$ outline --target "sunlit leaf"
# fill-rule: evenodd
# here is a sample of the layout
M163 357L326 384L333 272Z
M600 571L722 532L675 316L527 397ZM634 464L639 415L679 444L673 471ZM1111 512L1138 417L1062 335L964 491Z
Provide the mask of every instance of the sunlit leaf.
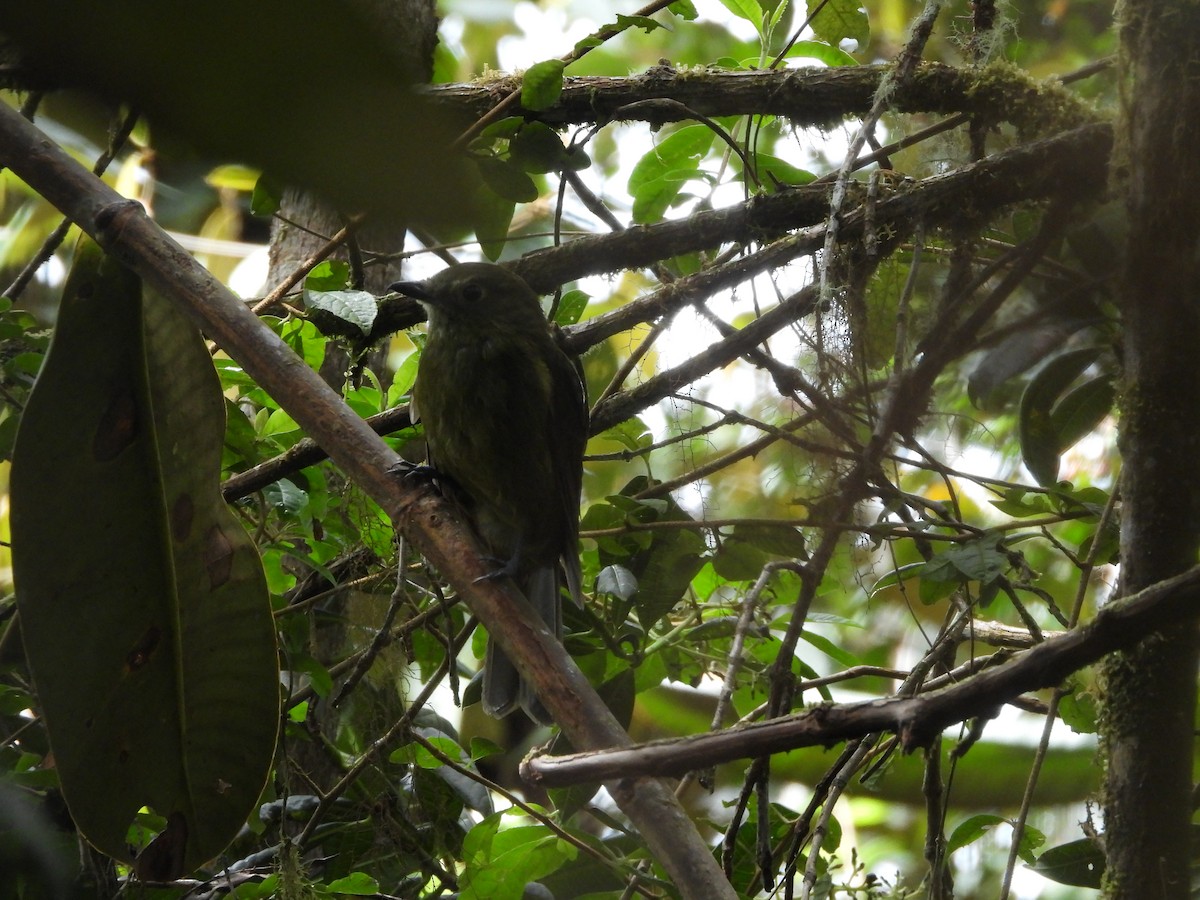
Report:
M721 0L722 5L736 16L748 20L757 27L761 28L763 19L762 9L757 0Z
M821 41L797 41L788 52L788 58L809 58L818 60L831 67L850 66L858 65L858 61L851 55L837 46Z
M1004 817L992 814L978 814L968 818L956 827L947 842L947 855L978 840L998 825L1005 824L1009 821Z
M533 65L526 71L522 80L521 103L527 110L543 110L555 104L561 94L563 83L564 62L560 59L551 59Z
M840 45L841 41L848 38L855 40L860 48L865 48L870 32L867 14L862 7L861 0L808 0L808 10L810 15L816 14L811 23L814 32L820 40L834 46Z
M698 16L698 12L692 0L673 0L667 8L673 14L687 21L695 20Z
M699 161L712 145L715 135L705 125L694 125L681 128L664 138L635 165L628 182L628 190L634 198L634 220L640 223L654 221L661 217L684 183L698 171Z

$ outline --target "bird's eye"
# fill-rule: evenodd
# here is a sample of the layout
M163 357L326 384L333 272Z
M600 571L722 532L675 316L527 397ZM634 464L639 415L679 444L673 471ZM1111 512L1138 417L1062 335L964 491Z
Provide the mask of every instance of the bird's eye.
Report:
M479 301L483 295L483 289L477 285L469 283L463 286L461 293L462 298L468 302L475 303Z

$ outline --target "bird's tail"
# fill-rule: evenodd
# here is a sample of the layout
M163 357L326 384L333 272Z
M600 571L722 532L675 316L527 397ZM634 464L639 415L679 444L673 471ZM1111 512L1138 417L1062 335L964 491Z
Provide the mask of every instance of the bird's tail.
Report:
M493 640L488 642L481 702L489 715L499 718L506 716L519 706L534 720L543 724L553 724L553 718L536 696L531 686L520 676L512 662ZM557 638L561 639L563 629L558 566L546 566L538 569L517 583L530 604ZM571 588L574 596L579 577L577 573Z

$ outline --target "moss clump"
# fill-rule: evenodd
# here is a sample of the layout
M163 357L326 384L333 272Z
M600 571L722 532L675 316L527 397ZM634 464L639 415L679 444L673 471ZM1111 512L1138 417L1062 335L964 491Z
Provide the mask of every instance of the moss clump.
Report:
M967 91L967 96L979 104L979 114L1010 122L1015 126L1021 140L1029 140L1099 121L1103 118L1091 104L1071 91L1057 80L1042 80L1032 77L1029 73L1006 61L997 61L971 72L972 82Z

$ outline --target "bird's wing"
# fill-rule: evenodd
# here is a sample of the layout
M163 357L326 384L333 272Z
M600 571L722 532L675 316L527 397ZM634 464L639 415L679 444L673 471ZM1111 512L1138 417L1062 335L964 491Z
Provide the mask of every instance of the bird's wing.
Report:
M570 594L577 604L582 604L582 577L578 550L579 506L582 483L582 459L587 444L589 417L586 390L581 371L571 359L555 346L555 352L548 362L552 384L550 417L555 426L551 432L554 440L560 442L552 456L556 493L559 498L562 533L570 538L562 549L562 558Z

